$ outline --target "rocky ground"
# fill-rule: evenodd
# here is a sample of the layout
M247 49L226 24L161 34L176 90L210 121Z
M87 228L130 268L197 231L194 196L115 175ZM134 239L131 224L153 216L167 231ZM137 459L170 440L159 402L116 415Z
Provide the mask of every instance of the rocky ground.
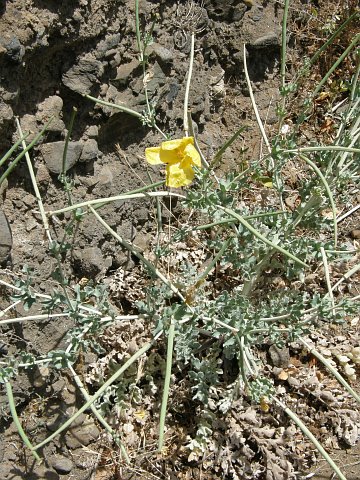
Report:
M68 2L33 0L1 0L0 5L0 151L3 155L19 137L14 118L19 119L22 132L31 132L26 141L30 142L52 115L53 119L42 140L30 151L38 185L47 210L55 210L67 204L67 194L59 180L66 135L73 108L77 110L65 167L73 180L72 203L115 195L138 188L161 177L156 169L147 171L144 158L145 147L159 144L161 136L126 113L92 102L85 94L141 112L145 109L142 71L136 44L134 2L129 0L79 0ZM260 113L270 133L277 120L275 109L278 93L282 7L279 1L206 0L202 2L139 0L141 28L148 31L154 21L153 42L149 47L148 92L156 107L159 124L173 137L181 136L185 82L189 61L191 29L196 31L194 70L189 102L201 150L209 157L243 124L251 127L224 155L224 170L236 169L242 159L257 155L262 147L244 76L243 45L247 46L248 67ZM303 478L314 464L314 455L289 423L282 427L294 443L288 450L283 438L272 437L278 417L257 418L252 409L242 406L225 422L219 420L219 438L225 439L226 450L201 462L189 458L184 449L186 434L195 412L190 402L187 410L172 413L176 420L167 434L174 439L165 462L155 454L156 423L138 418L135 430L128 426L128 444L133 462L132 468L122 466L118 449L112 446L98 423L86 412L69 429L40 451L46 461L38 467L21 443L10 416L5 393L0 390L1 422L0 479L62 479L87 480L178 478L259 478L270 479ZM26 264L32 269L37 291L46 295L53 286L54 259L47 252L40 215L24 158L0 188L0 278L11 283ZM105 230L89 216L83 220L77 233L67 270L71 280L90 279L107 282L114 307L121 313L133 312L128 286L137 294L139 287L138 265L128 254L112 242ZM29 437L41 440L60 425L82 403L69 374L37 370L19 373L13 387L17 408ZM295 369L306 364L296 380L303 396L309 396L320 404L340 400L344 415L321 416L320 408L312 427L320 436L328 433L322 421L332 425L327 447L354 446L358 438L359 415L353 404L333 382L310 374L313 366L307 359L295 360L301 349L295 346L285 359L270 356L269 362L276 376L291 362ZM19 350L41 354L64 347L71 322L63 318L59 321L26 322L2 327L0 356L12 356ZM143 252L148 251L153 225L153 204L146 199L105 206L101 213L117 234L133 243ZM136 337L135 349L149 333L141 322L108 332L101 341L108 357L120 362L132 339ZM303 46L298 34L305 35L309 12L306 2L295 2L290 8L289 58L288 73L290 79L296 70ZM353 323L346 333L337 330L330 341L327 336L313 339L330 352L341 344L352 348L358 345L358 326ZM77 369L88 383L95 385L100 367L95 353L85 355ZM358 239L358 216L344 226L344 235L351 241ZM235 469L236 455L235 445L248 458L244 472ZM8 291L0 289L0 310L9 306ZM54 223L51 228L60 235L63 227ZM247 448L239 432L246 432ZM305 415L315 414L304 405ZM27 313L17 307L17 317ZM121 292L125 277L127 293ZM160 405L150 397L156 408Z

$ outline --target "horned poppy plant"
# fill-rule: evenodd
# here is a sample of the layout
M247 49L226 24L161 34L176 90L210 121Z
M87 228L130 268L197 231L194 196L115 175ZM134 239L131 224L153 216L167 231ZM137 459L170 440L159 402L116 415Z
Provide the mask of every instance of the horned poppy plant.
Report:
M147 162L152 165L162 164L166 164L166 186L177 188L188 185L193 181L195 173L193 167L201 167L201 161L200 156L194 145L194 137L182 137L184 138L162 142L160 147L154 147L146 148L145 155Z

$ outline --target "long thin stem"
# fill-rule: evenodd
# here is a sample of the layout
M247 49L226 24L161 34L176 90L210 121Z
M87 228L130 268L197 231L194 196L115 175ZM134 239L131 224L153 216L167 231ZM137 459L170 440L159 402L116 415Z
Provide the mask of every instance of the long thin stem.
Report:
M276 167L275 162L272 156L272 151L271 146L269 141L262 121L257 107L253 92L249 75L247 67L246 54L246 48L244 44L243 48L244 64L244 71L252 105L261 135L269 153L274 173L275 184L277 188L281 209L285 211L285 205L282 197L281 190L281 184Z
M133 245L128 242L115 232L102 218L90 205L89 207L96 219L101 223L110 234L115 238L128 250L138 258L139 258L144 265L154 274L161 280L185 303L185 299L184 297L176 286L171 283L159 270L155 268L153 264L146 259L141 253L137 251Z
M26 151L25 154L27 165L31 179L34 191L37 201L41 216L43 224L44 229L48 238L50 244L52 242L52 238L50 233L48 221L45 212L43 205L42 199L38 187L34 171L32 165L30 157L28 151ZM23 137L23 135L19 120L16 117L16 123L19 134L19 136ZM24 151L26 150L26 144L24 140L22 144Z
M97 199L79 203L60 209L46 212L50 216L57 215L78 209L79 208L90 207L94 206L99 205L103 206L104 204L116 201L140 198L161 197L175 197L184 199L187 198L183 195L172 192L166 191L160 191L156 192L152 192L131 194L124 194L105 198L101 199ZM145 188L142 189L145 190Z
M32 454L39 463L41 462L39 455L35 452L31 443L22 427L22 426L18 417L13 396L11 384L9 381L5 381L5 385L11 414L16 427L21 438L26 446L30 449Z
M342 480L347 480L346 478L327 452L316 438L305 425L295 413L282 402L275 397L272 397L272 399L277 405L281 407L286 414L292 419L301 430L308 439L312 442L315 447L323 457L338 476Z
M323 364L338 381L354 398L360 404L360 397L352 388L346 381L340 373L316 350L312 347L303 339L299 337L299 339L307 349L310 353L323 363Z
M145 122L145 118L142 114L122 105L115 104L93 97L89 95L84 95L86 99L87 98L92 101L101 105L113 108L129 114L139 119L143 122Z
M43 128L30 143L26 148L23 148L22 152L11 162L6 170L0 178L0 186L22 158L38 141L45 132L52 121L53 117L48 121ZM24 141L27 135L21 135L21 137L15 145L17 146L21 144L24 145ZM9 152L4 156L6 157Z
M61 177L62 179L65 175L67 170L66 165L68 146L71 136L75 119L77 112L77 108L73 107L69 125L68 130L65 141L62 163Z
M164 441L164 433L166 416L170 385L172 368L173 350L174 345L175 329L175 319L172 317L168 333L167 349L166 364L166 368L162 400L160 416L159 429L159 433L158 450L161 451L163 447Z
M190 57L189 66L187 80L186 84L184 100L184 110L183 119L184 133L187 138L188 135L189 128L188 121L188 108L189 94L191 82L193 68L194 58L195 36L194 32L193 34L192 32L191 37Z
M120 440L118 435L112 428L100 413L96 407L92 403L90 407L93 414L104 427L107 432L111 435L117 445L119 445L122 453L127 463L129 464L130 460L127 454L126 450L124 446ZM71 364L70 365L69 361L67 366L71 373L74 380L82 394L84 398L87 402L90 401L91 397L86 390L80 378L75 371Z
M330 299L331 303L333 307L333 315L335 315L335 303L332 289L329 270L327 258L325 250L323 246L321 246L320 249L321 252L324 269L326 283L328 291L328 295Z
M359 43L360 39L360 34L357 34L347 48L345 50L341 56L338 59L332 66L327 73L322 79L319 83L317 87L315 89L312 95L312 97L316 97L316 96L327 81L330 77L333 72L346 57L351 50Z
M105 392L107 388L115 382L134 362L153 346L153 345L162 332L160 332L152 341L147 343L134 354L130 359L125 362L123 366L112 375L86 403L70 418L54 432L48 437L43 441L38 444L31 449L33 450L37 450L48 443L59 434L66 429L85 411Z
M338 230L337 226L336 215L336 207L331 190L326 179L320 170L314 162L304 155L300 154L299 157L305 161L315 172L319 178L325 189L328 196L332 211L333 217L334 240L334 247L336 250L337 244Z
M284 88L286 83L286 61L287 39L287 21L289 6L289 0L285 0L284 8L283 12L282 29L282 36L281 59L281 84L282 88Z
M7 160L18 147L21 143L23 141L28 137L30 133L28 132L26 132L21 138L16 141L16 142L6 153L0 160L0 168Z
M280 246L274 243L267 238L250 225L244 218L232 210L228 208L222 207L221 205L217 205L218 208L224 211L229 215L233 216L235 218L247 229L256 237L265 243L297 263L304 267L308 267L308 265L304 262Z

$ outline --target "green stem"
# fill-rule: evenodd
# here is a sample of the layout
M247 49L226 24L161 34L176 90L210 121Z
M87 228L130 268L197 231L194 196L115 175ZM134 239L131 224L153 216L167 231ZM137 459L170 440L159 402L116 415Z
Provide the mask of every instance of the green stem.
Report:
M295 149L283 150L281 151L284 153L296 153L326 151L340 151L352 153L360 154L360 149L358 148L353 148L344 146L334 145L330 145L326 146L322 146L304 147L300 147Z
M176 197L184 199L187 198L183 195L172 192L166 191L157 191L159 192L135 193L129 193L101 199L97 199L79 203L57 210L49 211L46 213L50 216L57 215L81 208L86 207L90 207L98 205L102 206L108 203L121 200L125 200L139 198L162 197ZM146 189L143 187L142 191Z
M357 34L349 45L343 53L338 59L332 66L327 73L320 82L314 91L312 95L313 99L317 95L323 86L327 81L333 72L346 57L356 44L359 43L360 39L360 34Z
M115 442L120 448L123 455L127 463L130 464L130 460L128 456L125 448L121 441L120 442L119 436L106 421L95 406L92 403L90 407L94 415L98 420L104 427L107 432L111 435ZM91 397L86 390L81 380L70 363L68 363L68 367L78 387L86 401L90 401Z
M199 230L205 230L219 225L233 223L238 223L238 221L234 218L226 218L213 223L201 225L193 228L192 230L196 231ZM243 218L246 220L254 219L275 215L283 215L288 213L284 211L275 211L273 212L268 212L250 215L245 215Z
M325 250L323 246L321 246L320 249L321 252L324 269L326 283L328 291L328 295L330 299L333 309L333 315L335 315L335 304L331 283L329 269L327 258Z
M155 337L153 341L147 343L134 354L130 359L125 362L123 366L112 375L99 389L78 411L59 428L43 441L37 445L31 448L33 450L37 450L42 447L48 443L59 434L67 428L85 411L105 392L107 388L115 382L134 362L153 346L156 340L162 332L158 332L160 333Z
M342 480L347 480L345 476L344 476L339 468L332 459L320 443L300 419L297 415L282 402L275 397L272 397L272 399L277 405L281 407L286 414L292 419L301 430L308 439L312 442L315 447L323 457L338 476Z
M337 245L337 241L338 233L336 215L336 208L334 200L330 188L326 179L320 170L315 163L305 156L301 154L298 156L305 161L315 172L318 176L324 187L327 193L330 203L332 211L333 217L334 239L334 248L336 249ZM360 154L360 149L359 152Z
M198 278L196 282L196 284L205 280L208 275L212 269L213 269L216 264L222 257L224 253L230 242L231 238L228 238L223 244L221 248L214 258L212 260L204 271Z
M303 339L299 337L299 339L310 353L319 360L325 367L338 381L359 404L360 402L360 397L352 388L346 381L340 373L318 352L313 348Z
M73 107L68 130L65 141L64 152L63 150L62 168L60 177L62 180L65 176L67 170L66 165L68 146L72 132L75 119L77 112L77 108Z
M32 165L25 141L23 141L22 146L24 151L28 169L31 179L34 191L37 201L45 232L50 243L52 242L52 238L50 233L48 221L45 212L43 205L42 199L38 187L35 174ZM16 117L16 123L20 138L24 136L23 135L19 120Z
M289 0L285 0L283 15L282 28L282 36L281 59L281 84L282 88L284 88L286 83L286 60L287 40L286 36L287 30L287 22L289 6ZM285 97L284 99L284 104L285 102Z
M139 119L140 119L141 122L145 122L145 120L144 116L140 113L127 107L121 105L115 104L105 101L99 99L91 96L89 95L84 95L85 98L87 98L92 101L101 105L107 106L121 111L129 114Z
M165 284L185 303L185 299L177 287L170 282L159 270L155 268L153 264L146 259L142 254L135 249L133 245L128 242L115 232L103 219L91 206L89 206L90 210L91 210L95 217L115 239L116 239L128 250L134 255L155 275Z
M6 392L7 394L10 410L14 423L17 428L19 434L25 445L30 449L32 454L39 463L41 462L39 455L33 449L33 447L24 430L23 429L17 414L13 395L12 390L11 384L9 381L5 381Z
M308 267L308 265L304 262L280 246L272 242L266 237L264 236L254 228L241 216L232 210L228 208L222 207L221 205L217 205L217 209L218 208L224 211L235 218L247 229L256 237L265 243L297 263L304 267Z
M11 162L7 169L0 178L0 185L1 185L15 167L22 157L27 154L27 153L38 141L45 132L52 121L54 117L51 117L44 127L40 132L33 140L26 148L23 148L22 152ZM17 146L21 144L24 145L24 139L27 138L27 135L21 135L21 139L13 146L17 145Z
M163 447L164 441L164 433L166 416L170 385L172 368L173 350L174 345L175 329L175 321L172 317L168 333L167 349L166 366L166 370L165 374L164 385L161 408L160 416L159 429L159 433L158 450L161 451Z
M20 139L19 138L16 142L6 153L0 160L0 168L12 154L18 147L21 143L23 141L29 136L30 132L26 132Z

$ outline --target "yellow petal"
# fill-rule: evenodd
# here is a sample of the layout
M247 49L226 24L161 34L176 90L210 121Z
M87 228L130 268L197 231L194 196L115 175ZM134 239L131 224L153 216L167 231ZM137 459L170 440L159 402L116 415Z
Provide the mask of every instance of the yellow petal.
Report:
M183 142L183 139L173 139L175 140L171 140L163 142L162 141L161 148L164 150L174 150L182 146Z
M147 162L152 165L161 164L162 162L160 158L160 154L161 148L159 147L151 147L145 149L145 157Z
M185 156L191 158L191 163L195 166L199 168L201 168L201 159L199 154L193 144L190 144L185 147L184 152Z
M194 141L193 137L182 137L184 138L166 141L161 144L161 148L164 150L174 150L180 148L185 148L188 144L192 144L195 142Z
M182 157L181 153L182 152L177 149L169 150L164 150L161 146L160 151L160 159L162 163L169 164L179 163L180 162Z
M176 188L180 188L180 187L189 185L193 181L194 175L194 170L190 167L186 168L182 168L179 164L168 164L166 168L166 185L170 187Z

